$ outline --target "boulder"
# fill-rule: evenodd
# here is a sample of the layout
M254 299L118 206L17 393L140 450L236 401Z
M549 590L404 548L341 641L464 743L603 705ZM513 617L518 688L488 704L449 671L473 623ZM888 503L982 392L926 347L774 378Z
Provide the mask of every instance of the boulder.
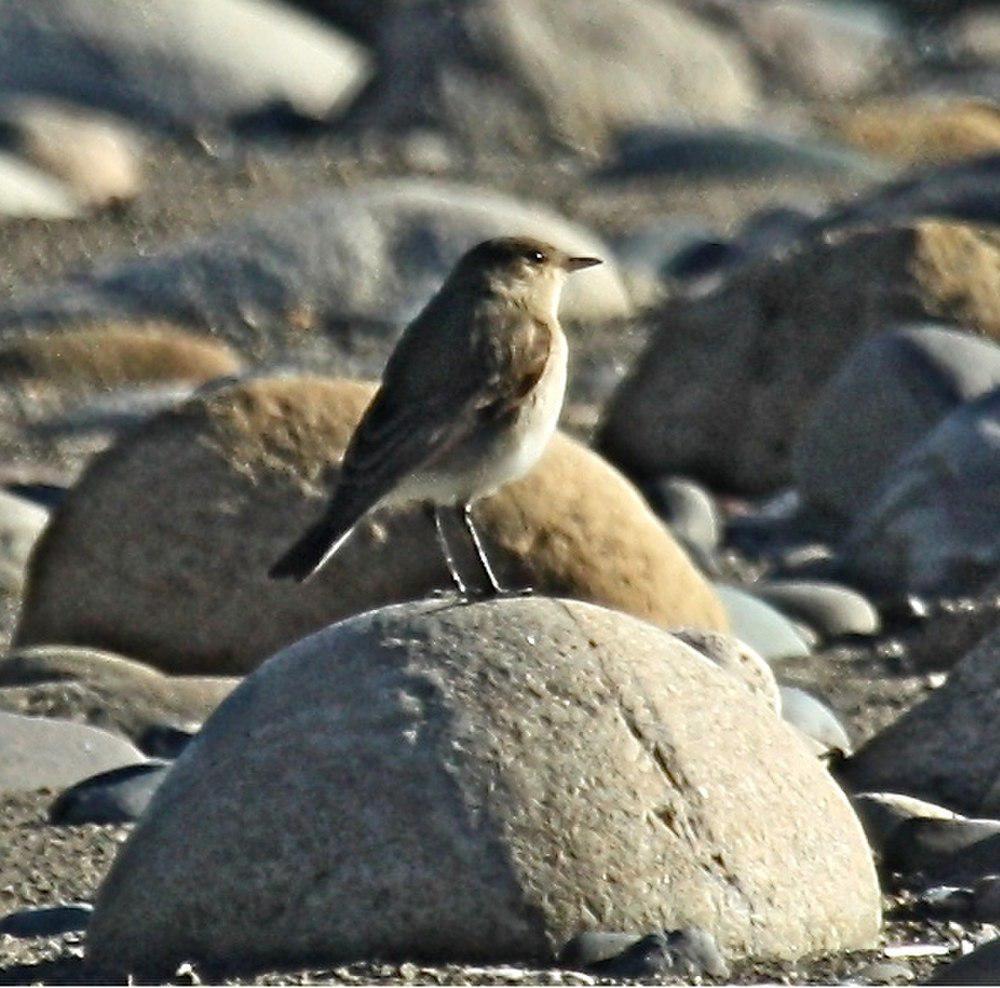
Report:
M806 503L823 512L848 519L856 516L876 493L897 459L959 405L1000 386L1000 344L941 326L928 325L903 328L871 337L859 345L822 389L793 445L793 465L797 486Z
M39 168L50 173L67 184L81 205L99 207L132 199L140 192L142 180L141 150L136 136L113 118L62 101L32 97L14 98L0 99L0 144L17 151Z
M154 324L132 326L121 324L89 326L4 339L0 344L0 380L5 384L29 382L56 385L73 385L103 389L132 384L178 381L201 383L220 377L239 373L243 367L241 359L225 344L168 325Z
M302 585L268 579L267 571L278 556L318 514L348 440L373 391L370 384L306 377L259 379L206 394L155 418L95 461L55 512L48 536L35 550L17 637L19 645L64 642L117 650L172 672L241 673L253 668L273 651L334 620L387 603L421 597L451 584L427 514L418 506L368 519L315 579ZM724 611L713 591L632 486L598 456L571 439L559 435L530 475L477 505L474 516L505 586L528 586L616 607L665 627L689 625L710 630L726 630ZM482 582L471 547L452 533L461 570Z
M965 404L949 416L891 467L870 506L859 516L845 540L843 563L852 580L881 592L944 596L966 595L983 589L1000 571L1000 386L979 399Z
M989 101L958 97L938 98L917 99L890 98L852 106L848 109L827 111L823 119L836 135L860 150L910 164L946 162L1000 152L1000 109Z
M62 645L43 645L16 650L0 659L0 708L19 713L81 721L125 735L145 749L147 737L157 730L169 728L187 730L199 726L239 681L231 677L191 676L168 676L149 666L108 652Z
M684 473L717 487L753 493L767 492L789 482L794 424L806 419L823 385L862 339L885 328L916 321L945 319L966 326L971 331L1000 340L1000 232L951 222L924 221L910 225L842 230L739 269L719 287L700 296L679 296L664 303L656 317L659 329L607 407L597 440L599 449L628 472L645 479L669 473Z
M127 116L143 127L190 128L206 122L220 125L282 103L305 117L325 117L350 100L367 80L371 64L362 48L338 32L270 0L174 0L168 7L154 0L109 0L95 5L87 0L38 0L29 4L5 4L0 11L0 93L39 94L70 100Z
M760 104L753 68L743 51L674 3L651 0L567 0L555 6L543 0L472 0L459 5L434 0L398 7L382 21L375 46L383 70L348 115L347 126L368 140L374 135L398 139L399 134L430 129L443 131L452 141L473 152L510 151L524 154L566 149L600 151L618 131L640 124L683 123L691 124L734 123L749 120Z
M996 697L1000 688L1000 629L995 630L955 666L944 685L864 745L842 767L843 776L852 789L886 790L914 795L971 815L992 816L1000 812L997 784L1000 780L1000 720L996 715Z
M544 207L475 187L428 181L398 179L373 182L347 190L332 191L310 201L261 212L222 231L174 245L158 253L105 267L65 284L26 294L0 310L0 325L118 319L172 320L181 324L211 327L230 341L259 351L270 345L285 360L289 346L299 346L324 331L336 338L335 327L353 321L366 328L385 350L388 336L411 318L432 295L459 256L480 240L507 234L531 234L574 253L605 258L606 263L573 277L564 294L560 313L565 319L601 321L630 315L632 308L608 248L595 236ZM340 342L356 351L358 341L352 336Z
M0 489L0 589L6 592L19 593L23 587L26 566L31 549L48 522L48 512L43 508L23 498Z
M586 929L651 930L695 925L714 937L726 956L788 956L872 946L879 929L879 894L867 842L847 799L774 712L685 645L629 616L577 602L521 598L462 605L422 601L369 612L304 639L266 663L224 703L168 774L99 891L88 933L88 959L98 970L171 972L182 959L250 970L359 959L507 962L552 960L559 946Z
M143 755L125 739L89 726L68 721L31 717L0 711L0 751L4 752L0 764L0 793L64 788L100 772L144 761Z

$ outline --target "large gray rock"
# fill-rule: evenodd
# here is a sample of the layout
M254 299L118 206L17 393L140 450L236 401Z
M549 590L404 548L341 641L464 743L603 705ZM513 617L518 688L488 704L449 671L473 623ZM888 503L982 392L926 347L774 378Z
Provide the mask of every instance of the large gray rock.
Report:
M847 537L843 555L848 569L859 581L874 588L930 594L963 594L979 590L1000 571L1000 386L978 400L966 404L945 418L927 437L893 465L871 507L859 518Z
M869 501L896 460L957 406L1000 385L1000 347L996 343L940 326L906 327L870 338L852 353L821 392L806 423L796 437L793 458L796 483L806 502L824 511L851 518Z
M110 733L74 722L25 716L0 711L0 792L28 791L47 788L63 788L101 772L144 761L144 756L126 740Z
M259 214L224 231L177 245L153 256L123 261L66 285L34 293L0 312L0 323L121 316L166 317L211 327L234 341L262 345L267 330L277 340L300 342L303 317L316 330L327 317L381 326L384 333L405 323L438 287L455 260L477 241L506 234L531 234L575 253L603 257L607 262L575 277L564 292L561 314L568 319L601 320L629 315L632 308L607 247L588 231L545 208L475 187L410 180L387 180L344 191L333 191L311 201Z
M556 5L543 0L473 0L458 5L435 0L401 7L383 20L376 45L382 70L349 119L361 134L379 133L392 137L409 130L441 129L460 144L475 150L503 147L521 152L566 147L599 150L620 130L639 124L686 123L737 123L749 119L760 104L753 69L744 52L678 6L665 0L566 0Z
M100 889L87 943L91 962L119 970L173 970L182 958L255 968L362 957L482 960L550 960L560 945L580 930L700 927L715 937L726 955L791 955L872 945L879 926L879 895L865 837L843 794L775 714L702 656L646 623L583 603L534 597L461 605L429 601L377 610L328 628L280 653L244 682L177 761Z
M327 27L270 0L173 0L168 5L152 0L34 0L29 4L10 2L0 5L0 92L54 96L130 116L143 126L188 127L206 121L218 123L283 103L305 116L324 117L354 96L367 79L371 63L359 45Z
M996 698L1000 690L1000 628L985 639L954 667L945 685L863 746L842 768L843 776L853 789L886 790L914 795L968 814L984 816L1000 816L1000 719L997 715Z

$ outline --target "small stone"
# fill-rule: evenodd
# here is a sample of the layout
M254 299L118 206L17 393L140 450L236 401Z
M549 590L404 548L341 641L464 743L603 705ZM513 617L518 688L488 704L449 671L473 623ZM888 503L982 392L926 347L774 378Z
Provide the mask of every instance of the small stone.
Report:
M680 477L668 477L655 484L655 498L662 506L665 519L676 536L685 543L694 545L707 552L711 552L718 548L721 538L721 524L713 498L705 489L693 481Z
M0 920L0 934L20 938L53 937L72 932L78 932L86 929L92 910L92 905L84 903L76 903L49 907L31 908L10 914Z
M848 983L877 984L896 984L902 982L912 981L915 976L913 971L909 966L899 962L882 961L869 964L857 970Z
M171 763L163 761L150 761L101 773L78 783L60 795L49 810L49 822L56 825L133 823L140 817L169 770Z
M766 660L779 658L802 657L811 654L808 645L796 631L791 621L769 604L759 599L750 591L727 585L717 584L716 591L728 614L733 635L750 646Z
M781 698L781 716L822 746L825 750L850 754L853 749L850 739L844 727L836 716L825 703L804 690L797 687L781 685L779 689Z
M705 931L695 928L691 928L650 934L639 939L616 956L591 963L588 968L601 976L617 980L654 977L667 974L687 979L703 976L728 977L729 969L713 937Z
M889 792L858 792L850 798L872 847L879 857L883 854L896 829L903 823L909 820L922 818L951 820L961 818L960 814L941 806L911 796Z
M0 751L4 752L0 764L0 791L12 792L69 786L98 772L146 761L143 755L125 739L111 733L74 722L37 717L27 717L0 711Z
M142 732L137 741L138 746L148 757L169 760L177 759L196 734L198 728L193 726L191 730L184 729L167 724L152 724Z
M847 587L818 581L792 580L771 580L753 585L755 594L792 617L804 622L827 638L849 635L871 636L877 634L880 628L880 618L877 610L863 595Z

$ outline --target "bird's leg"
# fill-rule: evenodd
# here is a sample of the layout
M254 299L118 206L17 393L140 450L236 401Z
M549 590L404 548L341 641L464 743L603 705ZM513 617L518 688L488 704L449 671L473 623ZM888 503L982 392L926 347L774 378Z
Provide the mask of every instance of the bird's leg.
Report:
M469 596L469 590L458 571L455 561L448 544L444 529L440 508L436 504L431 506L437 538L440 547L451 577L460 596L465 597Z
M471 513L471 505L467 503L461 506L460 511L463 521L472 541L479 560L495 595L502 596L507 593L500 584L493 570L474 524Z

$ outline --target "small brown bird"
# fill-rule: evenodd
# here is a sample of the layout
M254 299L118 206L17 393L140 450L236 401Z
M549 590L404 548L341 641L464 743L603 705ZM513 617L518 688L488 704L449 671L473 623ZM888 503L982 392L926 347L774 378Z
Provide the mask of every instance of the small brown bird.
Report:
M304 580L318 570L342 545L360 518L377 507L421 500L432 506L438 540L456 588L464 595L469 591L456 567L442 524L441 507L457 507L494 593L502 592L471 518L471 504L526 474L541 456L556 427L566 386L567 343L557 318L558 301L567 274L600 263L595 257L572 257L552 246L529 238L511 237L482 242L462 257L436 295L405 330L385 368L382 384L360 421L346 450L338 485L321 518L274 564L269 575Z

